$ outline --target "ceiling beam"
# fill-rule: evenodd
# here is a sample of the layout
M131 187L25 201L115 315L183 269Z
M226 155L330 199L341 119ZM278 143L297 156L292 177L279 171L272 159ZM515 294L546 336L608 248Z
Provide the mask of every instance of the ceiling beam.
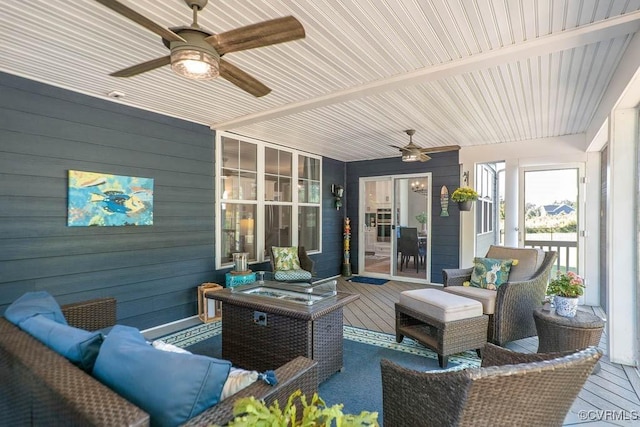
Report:
M637 32L640 27L640 10L609 19L552 34L514 45L473 55L465 58L424 68L335 92L314 98L288 104L222 122L214 123L211 128L217 130L230 130L257 123L318 108L378 94L481 69L485 69L505 63L570 49L608 39L614 38Z

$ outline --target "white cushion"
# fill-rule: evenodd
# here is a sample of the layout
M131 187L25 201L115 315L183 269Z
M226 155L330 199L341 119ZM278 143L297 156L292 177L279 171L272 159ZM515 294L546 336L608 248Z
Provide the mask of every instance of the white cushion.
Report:
M257 381L259 375L257 371L250 371L232 367L223 388L221 396L221 400L223 400L252 384Z
M488 289L463 286L449 286L444 288L445 293L449 293L473 299L481 303L484 314L490 315L495 313L495 303L497 295L497 291Z
M447 322L480 316L483 314L482 304L475 300L448 293L435 289L419 289L415 290L401 292L399 302L402 305L427 315L443 322Z

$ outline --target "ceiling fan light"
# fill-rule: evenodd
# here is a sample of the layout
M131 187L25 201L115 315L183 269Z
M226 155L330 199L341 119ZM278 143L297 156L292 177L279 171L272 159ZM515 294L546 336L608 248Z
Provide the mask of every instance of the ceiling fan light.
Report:
M405 152L402 156L402 161L405 162L415 162L419 160L419 155L415 153L409 153Z
M186 78L194 80L209 80L214 79L219 76L219 63L218 59L206 52L193 49L172 50L171 57L171 67L175 73Z

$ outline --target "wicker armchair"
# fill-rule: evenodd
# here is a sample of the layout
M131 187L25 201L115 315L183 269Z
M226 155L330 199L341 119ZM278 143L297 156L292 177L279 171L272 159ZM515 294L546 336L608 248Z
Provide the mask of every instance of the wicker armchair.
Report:
M383 397L383 421L385 426L521 426L532 425L561 426L566 415L602 353L594 346L576 353L528 354L516 353L488 343L483 350L482 368L440 372L423 372L406 369L384 358L381 362Z
M302 246L298 246L298 257L301 269L310 273L312 278L316 275L314 269L315 265L315 261L310 258L306 252L305 248ZM276 273L275 262L275 258L272 245L269 249L270 261L272 272ZM275 276L275 280L292 281L297 282L302 281L294 277L292 280L287 279L279 279ZM303 279L306 280L311 280L309 279Z
M510 277L509 281L499 287L497 291L466 287L460 288L464 282L470 281L473 268L459 269L443 269L443 276L444 290L481 301L485 307L485 314L489 314L489 321L487 341L495 344L502 345L511 341L537 335L533 314L533 310L541 305L544 299L551 269L556 259L557 253L552 251L544 252L540 251L540 262L533 275L523 279L521 275L514 280ZM518 253L523 253L528 249L492 246L487 254L487 258L507 258L507 256L492 256L492 254L509 254L509 258L518 258ZM484 293L484 295L493 294L493 300L489 305L481 299L476 298L475 291ZM490 310L485 306L490 305Z

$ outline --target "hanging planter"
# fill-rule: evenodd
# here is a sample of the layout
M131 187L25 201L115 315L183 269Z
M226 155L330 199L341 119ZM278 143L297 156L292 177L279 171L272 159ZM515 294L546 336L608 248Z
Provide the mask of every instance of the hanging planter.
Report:
M460 211L470 211L473 205L473 201L469 200L467 201L458 202L458 206Z
M453 192L451 196L451 200L458 203L459 211L470 211L472 207L473 202L477 200L479 196L476 191L469 187L460 187Z

